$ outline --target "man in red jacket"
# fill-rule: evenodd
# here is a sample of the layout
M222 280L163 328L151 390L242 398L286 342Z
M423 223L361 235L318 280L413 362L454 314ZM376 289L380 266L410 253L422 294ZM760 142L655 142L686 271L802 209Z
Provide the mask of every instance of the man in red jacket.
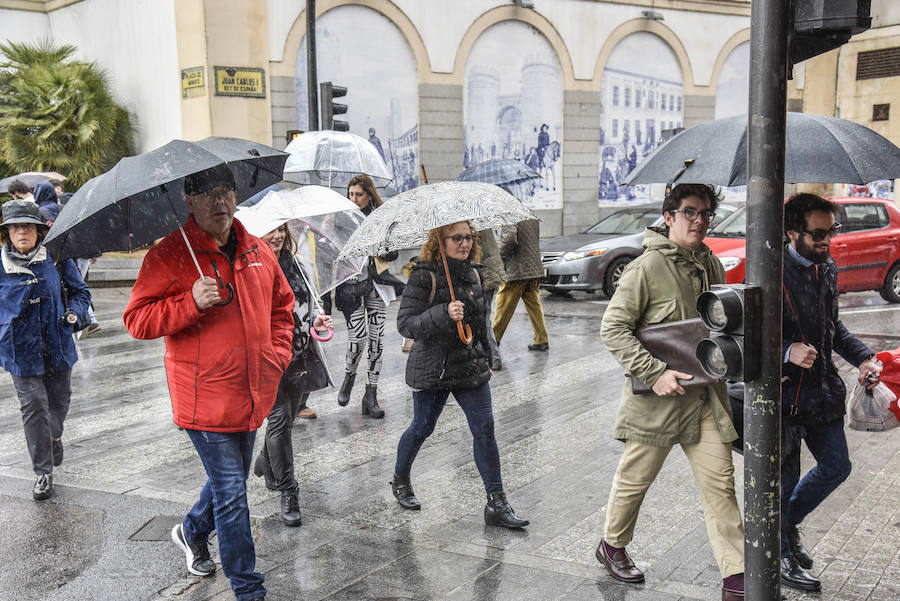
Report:
M236 203L235 183L229 168L221 166L184 178L185 200L191 216L184 228L187 241L179 230L166 237L146 255L123 317L128 330L136 339L166 338L165 362L175 424L187 431L209 477L196 504L172 532L172 538L185 554L188 571L206 577L216 571L208 551L208 535L217 530L221 563L238 601L265 599L262 573L255 573L255 549L251 533L246 487L256 432L273 407L280 378L291 357L294 297L271 249L233 220ZM194 256L205 275L199 278Z

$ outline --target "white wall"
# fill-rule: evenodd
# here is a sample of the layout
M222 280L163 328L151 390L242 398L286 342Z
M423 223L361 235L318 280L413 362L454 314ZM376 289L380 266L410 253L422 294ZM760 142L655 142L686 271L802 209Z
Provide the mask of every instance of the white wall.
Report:
M576 79L592 79L601 48L611 32L622 23L641 17L641 13L653 4L648 0L645 6L581 0L541 0L537 4L537 12L549 20L564 40L572 59ZM499 6L511 6L509 0L393 0L412 22L423 39L434 72L452 72L460 42L468 28L485 12ZM716 57L727 40L737 32L749 26L749 17L664 9L656 7L655 11L664 15L663 25L672 29L686 48L694 75L694 85L709 85ZM294 0L268 0L268 14L270 58L274 61L282 61L285 41L289 32L305 3Z
M119 101L138 116L138 152L147 151L181 136L180 73L178 66L174 5L174 0L90 0L76 3L48 14L50 31L57 42L72 44L79 48L78 57L95 62L107 71L112 88ZM17 18L22 18L26 13L17 11Z
M0 9L0 42L5 44L11 42L34 42L50 34L48 15L43 13L4 9Z

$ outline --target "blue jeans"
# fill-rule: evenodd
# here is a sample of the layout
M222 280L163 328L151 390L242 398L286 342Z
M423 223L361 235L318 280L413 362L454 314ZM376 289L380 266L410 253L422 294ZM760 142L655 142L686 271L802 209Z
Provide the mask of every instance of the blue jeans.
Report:
M208 476L208 480L201 491L199 499L183 520L184 534L187 540L196 544L206 544L212 530L217 530L220 558L224 574L228 577L237 601L248 601L257 597L265 597L266 591L263 585L263 575L255 572L256 555L251 531L246 483L250 468L256 432L239 432L225 433L195 430L186 430L199 455Z
M816 465L800 480L800 444L792 445L792 450L783 459L781 471L782 487L781 514L781 545L782 558L791 555L788 537L791 528L797 525L832 493L851 473L851 466L844 428L844 419L841 417L829 423L805 424L805 434L803 439L816 461Z
M431 434L451 392L466 416L470 431L473 436L473 449L474 459L487 493L503 492L498 448L494 434L494 422L492 412L490 387L487 382L478 387L463 389L413 391L414 413L413 421L400 438L394 474L405 479L409 478L412 464L423 443Z

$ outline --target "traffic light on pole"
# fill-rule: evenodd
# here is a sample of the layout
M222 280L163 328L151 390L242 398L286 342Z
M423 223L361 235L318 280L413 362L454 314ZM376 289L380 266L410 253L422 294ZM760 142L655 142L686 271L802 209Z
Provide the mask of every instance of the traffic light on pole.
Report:
M730 285L714 285L698 297L697 306L699 315L710 330L710 337L699 342L696 348L696 354L705 372L714 378L745 382L756 379L760 373L760 358L761 348L759 324L761 317L761 288L756 285L734 284Z
M340 103L334 102L334 98L342 97L346 95L348 90L344 87L335 85L330 82L321 82L320 87L321 128L326 130L345 131L349 131L349 122L335 119L334 115L341 115L347 113L349 105Z

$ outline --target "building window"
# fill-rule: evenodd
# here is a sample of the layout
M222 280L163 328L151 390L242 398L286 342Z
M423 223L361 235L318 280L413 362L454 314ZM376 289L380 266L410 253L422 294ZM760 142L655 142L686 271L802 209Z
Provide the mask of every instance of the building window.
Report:
M635 107L637 108L641 108L641 101L642 91L640 90L635 90Z
M652 91L648 93L647 98L647 108L649 109L653 109L654 107L654 94Z
M618 120L613 118L612 123L612 137L617 139L618 135Z
M683 96L679 95L677 97L677 109L680 113L682 110L682 97Z
M631 105L631 88L626 87L624 90L624 106L626 107L630 107Z
M619 87L617 86L613 86L612 98L612 102L613 106L619 106Z
M669 97L669 108L670 112L675 110L675 105L674 96L670 94Z
M856 79L861 80L895 76L900 75L900 47L894 47L864 52L860 52L857 56L857 68Z
M873 112L872 121L889 121L889 116L890 104L874 104L873 107Z

